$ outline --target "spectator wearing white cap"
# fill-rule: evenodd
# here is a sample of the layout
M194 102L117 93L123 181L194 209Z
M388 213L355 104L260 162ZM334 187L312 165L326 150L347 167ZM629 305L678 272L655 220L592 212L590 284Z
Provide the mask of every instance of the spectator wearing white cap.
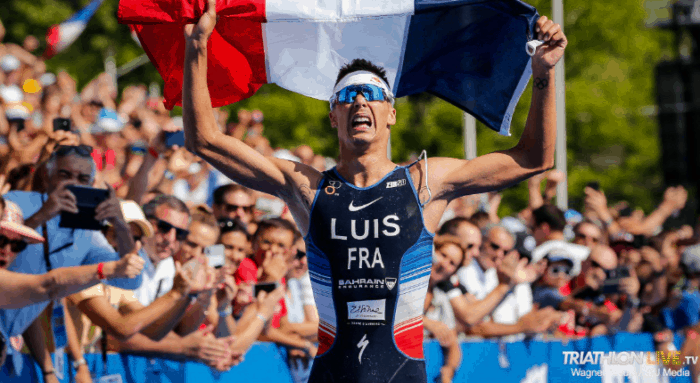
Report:
M562 302L566 299L562 291L566 289L571 279L579 274L581 269L581 262L588 257L590 250L586 247L567 243L563 241L548 241L545 245L539 246L533 253L532 263L543 262L545 271L533 288L533 301L541 307L552 307L559 310Z

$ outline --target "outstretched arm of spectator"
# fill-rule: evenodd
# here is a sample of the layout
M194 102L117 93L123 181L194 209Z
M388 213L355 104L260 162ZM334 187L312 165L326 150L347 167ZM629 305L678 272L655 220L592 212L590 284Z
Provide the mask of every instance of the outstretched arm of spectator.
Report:
M498 306L505 296L510 291L510 287L506 284L500 284L489 293L483 300L478 300L472 295L468 293L457 296L450 299L450 303L456 318L459 321L467 328L478 324Z
M100 296L81 301L78 306L92 321L102 327L107 329L118 338L125 339L139 332L156 341L162 339L169 333L182 317L189 304L189 292L198 291L192 276L181 268L180 263L176 262L176 273L173 284L173 288L166 294L158 298L151 304L145 307L136 302L132 302L123 309L118 311L111 306L105 297Z
M634 234L643 234L649 236L653 235L656 229L662 225L674 212L683 209L686 203L688 195L686 190L681 186L676 187L670 187L665 191L663 200L656 210L655 210L643 220L641 225Z
M612 237L614 235L618 233L621 229L608 209L606 196L603 192L587 186L584 190L585 198L584 202L586 207L591 209L606 228L608 236Z
M179 356L201 361L210 366L214 366L221 360L229 358L231 354L227 342L222 339L218 339L212 336L209 332L211 330L199 330L182 338L173 332L168 333L166 337L159 341L155 341L142 334L138 333L125 341L118 341L120 351L126 351L138 353L148 353L165 354L173 356Z
M542 309L534 309L520 318L516 324L502 324L489 321L484 321L472 327L468 330L471 334L480 336L486 338L503 336L524 333L528 334L545 332L549 329L560 319L561 315L550 307Z
M88 265L84 266L67 267L55 269L47 273L38 275L17 273L0 269L0 308L20 308L32 304L63 297L75 293L93 285L100 281L97 270L98 265ZM120 261L104 262L103 267L103 273L107 279L118 278L130 278L141 273L143 266L143 260L139 257L126 257Z
M145 156L141 165L135 175L129 180L128 191L126 198L126 200L132 200L136 202L140 205L142 204L143 197L147 192L149 188L151 171L158 161L159 161L160 155L164 150L164 133L160 132L153 140L149 149ZM158 156L154 156L153 154L158 154Z

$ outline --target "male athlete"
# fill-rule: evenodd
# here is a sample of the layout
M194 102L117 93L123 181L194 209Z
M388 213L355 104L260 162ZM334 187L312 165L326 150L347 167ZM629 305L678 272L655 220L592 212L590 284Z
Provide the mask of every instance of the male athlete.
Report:
M567 41L559 25L542 16L537 22L537 38L545 41L532 59L534 87L530 110L523 136L514 148L485 155L469 161L449 158L430 158L407 167L399 167L386 156L391 127L397 121L392 95L383 70L363 60L356 60L341 69L331 100L330 122L340 138L339 159L337 168L321 173L309 166L262 155L239 140L219 132L207 88L207 41L216 23L215 0L209 0L207 11L197 23L184 26L186 45L183 91L183 112L187 148L205 159L232 179L247 187L278 196L287 203L307 243L307 259L320 318L318 351L309 382L427 382L423 351L422 311L431 267L432 238L445 208L451 200L466 195L505 188L552 167L556 134L554 66L563 55Z

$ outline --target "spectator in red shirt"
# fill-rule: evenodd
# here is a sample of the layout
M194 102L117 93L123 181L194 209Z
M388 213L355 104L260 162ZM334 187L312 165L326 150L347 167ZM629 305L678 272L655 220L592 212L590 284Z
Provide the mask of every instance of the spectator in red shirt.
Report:
M242 261L235 275L237 282L247 281L252 282L274 282L282 284L286 283L284 277L293 261L296 251L294 244L300 235L292 223L280 218L273 218L260 222L252 240L253 256ZM265 340L304 350L313 358L317 350L313 344L289 328L286 316L286 305L283 298L279 302L279 309L275 309L275 314L272 318L271 325L259 340Z

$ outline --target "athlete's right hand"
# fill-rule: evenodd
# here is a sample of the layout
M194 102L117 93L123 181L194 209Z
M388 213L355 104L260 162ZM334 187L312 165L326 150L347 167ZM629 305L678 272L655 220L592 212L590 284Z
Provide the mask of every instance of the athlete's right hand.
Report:
M189 40L206 43L213 31L217 22L216 5L216 0L208 0L206 12L201 17L197 24L187 24L184 28L184 32L186 40Z

